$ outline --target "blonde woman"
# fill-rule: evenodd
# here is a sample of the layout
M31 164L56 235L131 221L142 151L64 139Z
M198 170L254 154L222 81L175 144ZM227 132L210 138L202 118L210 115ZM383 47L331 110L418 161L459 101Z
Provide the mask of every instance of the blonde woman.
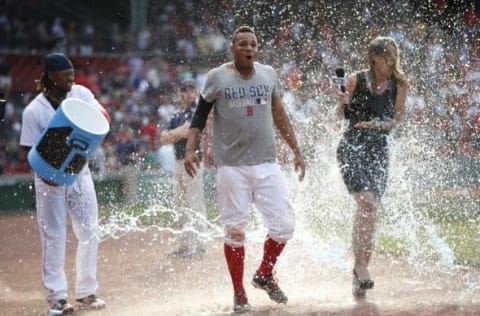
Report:
M350 74L346 79L345 92L337 91L336 114L339 119L345 119L349 122L337 149L337 157L344 182L349 192L354 197L356 204L352 235L352 242L354 257L353 280L353 294L357 297L362 297L366 295L366 290L374 288L374 282L369 274L368 266L373 249L373 245L377 207L385 190L388 177L389 155L387 135L404 119L406 97L408 88L408 81L401 69L399 49L395 41L388 37L377 37L371 41L368 47L369 68Z

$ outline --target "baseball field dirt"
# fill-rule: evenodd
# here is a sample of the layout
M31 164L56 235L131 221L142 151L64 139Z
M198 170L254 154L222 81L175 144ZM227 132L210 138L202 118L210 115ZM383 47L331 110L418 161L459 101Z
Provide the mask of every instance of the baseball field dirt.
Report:
M280 285L289 297L288 305L278 305L270 301L266 294L250 285L249 281L259 261L261 243L250 242L247 246L245 284L252 310L248 315L328 315L389 316L406 315L425 316L480 315L480 270L468 266L447 270L434 266L420 268L402 259L376 255L371 261L371 273L375 278L376 285L365 300L357 301L351 296L351 272L341 267L325 265L309 257L295 258L293 250L303 246L294 240L286 247L284 262L279 264L277 275ZM223 247L220 239L211 240L207 245L207 253L201 258L182 259L169 257L168 253L176 248L172 233L148 230L144 232L134 232L117 239L111 238L102 241L99 252L98 269L99 288L97 295L107 302L107 308L101 311L77 312L76 315L232 315L232 292L223 254ZM41 282L41 259L38 230L35 215L31 213L24 215L0 215L0 315L46 315L45 292ZM66 268L69 284L69 298L73 301L75 239L69 226Z

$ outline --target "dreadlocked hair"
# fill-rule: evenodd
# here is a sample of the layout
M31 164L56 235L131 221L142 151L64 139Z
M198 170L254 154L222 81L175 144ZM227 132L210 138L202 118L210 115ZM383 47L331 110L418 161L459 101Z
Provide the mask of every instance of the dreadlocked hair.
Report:
M40 79L36 79L35 82L35 87L38 92L42 92L46 95L48 95L51 90L51 82L46 73L43 73Z

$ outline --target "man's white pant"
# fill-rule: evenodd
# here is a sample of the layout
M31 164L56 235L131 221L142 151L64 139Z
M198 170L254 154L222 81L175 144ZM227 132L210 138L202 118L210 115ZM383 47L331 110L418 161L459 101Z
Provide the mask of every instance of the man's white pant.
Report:
M67 280L64 268L67 228L67 212L69 212L72 222L73 229L78 241L76 257L76 277L75 298L81 298L96 293L98 285L96 279L98 244L99 240L97 230L98 205L92 179L89 173L79 175L78 180L70 186L49 186L36 176L35 178L36 208L42 246L43 282L48 291L47 301L51 304L67 297Z
M203 174L203 165L200 166L195 177L190 177L185 170L183 159L178 159L175 164L174 188L175 196L175 203L179 217L177 224L177 228L185 230L182 234L180 241L180 248L192 250L204 247L197 234L205 230L205 226L201 222L206 220L206 207L204 197Z
M262 216L264 224L267 228L270 238L278 242L285 242L293 237L295 225L295 217L294 210L290 204L288 191L285 179L278 164L274 163L265 163L260 165L248 166L222 166L217 169L217 199L220 212L220 221L224 227L225 242L235 247L243 245L245 241L237 238L231 238L232 229L236 232L244 233L250 221L249 204L253 203Z

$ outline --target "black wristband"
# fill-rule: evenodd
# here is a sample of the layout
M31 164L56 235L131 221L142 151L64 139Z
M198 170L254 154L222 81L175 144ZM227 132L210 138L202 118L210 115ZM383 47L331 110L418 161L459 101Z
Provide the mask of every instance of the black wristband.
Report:
M190 128L198 128L203 131L204 127L205 129L206 122L208 118L209 113L213 106L213 102L208 102L201 96L200 95L197 108L192 118L191 125L190 123Z

